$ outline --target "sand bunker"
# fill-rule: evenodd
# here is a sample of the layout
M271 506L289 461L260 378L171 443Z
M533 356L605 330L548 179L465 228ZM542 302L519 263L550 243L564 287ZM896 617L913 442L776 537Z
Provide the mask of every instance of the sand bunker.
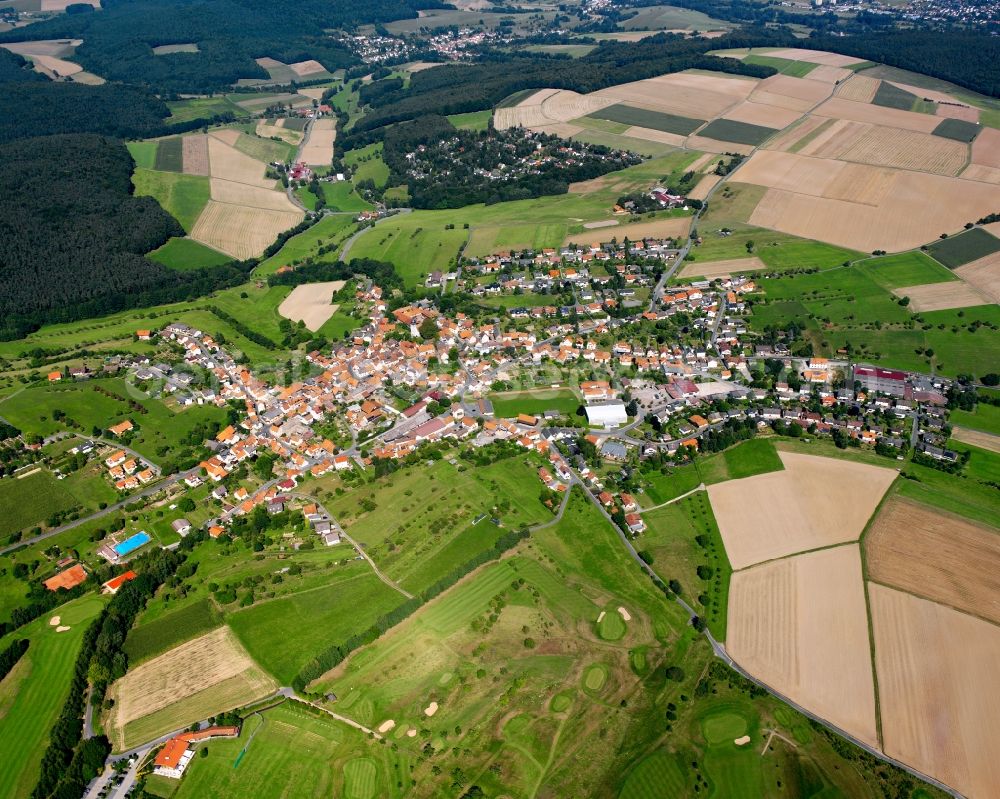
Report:
M607 613L603 610L599 615L597 619L597 623L600 624Z
M52 626L57 626L61 624L61 617L57 615L52 617L48 623Z
M618 613L622 616L623 620L627 622L631 620L631 617L628 611L623 607L619 606L617 609Z
M417 733L417 729L411 728L407 730L406 735L411 738L415 737Z
M64 631L69 631L72 627L68 626L61 625L56 628L56 632L59 633L66 632Z
M740 737L733 740L736 746L743 746L750 742L751 739L749 735L744 735Z
M433 701L425 708L424 712L425 716L430 717L434 716L439 708L437 701Z
M390 719L383 722L378 728L378 732L383 734L389 732L395 727L396 723L394 720Z

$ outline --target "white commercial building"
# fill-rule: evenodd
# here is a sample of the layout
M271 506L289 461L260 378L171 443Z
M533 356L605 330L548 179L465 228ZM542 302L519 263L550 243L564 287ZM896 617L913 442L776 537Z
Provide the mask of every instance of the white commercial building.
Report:
M589 424L596 426L601 426L607 429L613 428L627 423L628 418L624 404L618 400L587 405L585 409Z

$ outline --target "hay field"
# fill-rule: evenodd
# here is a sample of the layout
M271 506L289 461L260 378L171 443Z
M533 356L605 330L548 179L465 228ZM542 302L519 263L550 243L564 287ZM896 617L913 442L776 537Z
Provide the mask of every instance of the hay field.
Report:
M747 144L740 144L693 135L688 137L686 144L686 148L691 149L700 150L705 152L719 154L735 152L744 155L750 155L754 150L754 146Z
M991 298L993 302L1000 303L1000 251L987 256L955 269L954 274Z
M842 99L862 103L871 103L881 83L880 79L868 77L859 74L855 74L834 90L834 95Z
M822 65L838 67L847 67L861 62L863 59L828 52L794 48L774 50L767 53L768 57L811 62Z
M833 124L833 120L807 115L797 124L784 131L769 141L766 145L766 149L784 152L789 151L798 151L803 147L822 133L825 128Z
M969 148L965 143L928 134L904 129L856 123L848 123L842 126L832 125L829 136L822 134L801 150L802 154L866 164L955 176L965 168L969 158Z
M980 112L978 108L963 105L939 104L936 109L936 116L946 118L951 118L976 123L980 122Z
M303 321L308 329L315 332L336 312L338 306L331 303L332 296L346 284L343 280L327 282L304 284L295 287L279 306L278 311L280 315L295 322Z
M236 205L210 200L191 231L192 238L235 258L244 259L260 255L276 238L278 234L295 226L303 217L302 211L284 211L264 209L241 205Z
M297 130L286 128L281 124L284 120L274 120L275 124L269 124L269 120L258 120L255 131L258 136L266 138L276 137L288 143L296 146L302 141L303 133Z
M884 752L976 799L996 796L1000 782L1000 759L995 756L1000 735L1000 673L995 666L1000 660L1000 628L933 602L872 583L868 588L871 604Z
M239 136L239 131L219 131L208 136L208 148L210 172L211 177L268 189L274 189L276 181L269 179L265 176L266 168L265 164L241 152L225 141L217 134L233 132Z
M582 95L574 91L553 89L544 89L533 93L516 106L496 109L494 119L495 127L500 130L516 126L538 128L553 124L565 123L584 116L613 104L613 100L592 94Z
M708 279L712 279L741 272L749 272L767 269L766 265L757 256L746 258L740 258L700 263L696 262L689 262L683 268L679 276L683 278L690 277L704 277Z
M215 178L210 178L211 199L218 202L255 208L292 213L298 213L299 209L290 201L286 193L282 191L277 191Z
M776 129L783 129L797 120L802 116L800 112L768 104L757 102L751 99L740 104L725 113L722 118Z
M307 60L301 62L293 63L288 65L291 70L299 77L306 77L310 75L314 75L320 73L325 73L327 70L321 63L315 60Z
M910 309L917 312L942 310L967 307L988 304L989 300L968 284L960 281L949 281L945 282L895 288L891 292L898 297L910 297Z
M832 84L836 84L846 80L854 74L852 71L841 67L826 65L819 65L810 71L807 75L803 76L806 80L814 80Z
M837 97L833 97L820 105L813 113L820 116L899 128L926 133L931 133L941 120L931 115L856 102Z
M688 197L692 199L704 200L715 186L723 179L720 175L710 174L701 178L694 188L688 193Z
M315 120L309 128L306 141L301 151L300 157L307 165L328 167L332 164L334 142L336 137L336 120L330 117Z
M575 242L608 241L613 237L620 241L627 237L631 240L636 240L646 238L662 238L666 237L681 238L688 236L691 221L691 217L674 217L651 221L635 223L603 228L598 231L573 234L568 235L564 240L564 244Z
M952 438L971 445L994 452L1000 453L1000 436L985 432L959 426L954 426L952 434Z
M35 54L30 57L35 66L36 70L50 77L66 77L75 75L83 71L82 66L73 62L51 56Z
M132 669L110 689L115 702L109 718L109 729L113 730L116 748L121 749L129 744L142 741L167 731L270 694L277 686L253 661L227 627L221 627L207 634L184 643ZM161 716L149 725L140 724L143 720L154 715ZM133 734L125 729L130 726L137 731ZM222 689L214 696L213 689Z
M203 134L192 134L182 138L182 168L184 173L205 176L209 175L208 137Z
M741 666L779 692L871 745L878 745L875 709L875 696L860 555L857 545L852 544L775 561L734 573L731 580L726 643L727 651Z
M865 537L866 565L869 579L949 606L1000 624L1000 550L997 531L915 502L895 498L882 509Z
M785 470L709 485L708 493L733 570L745 568L754 564L808 550L857 540L882 497L896 476L895 470L848 461L786 452L779 452Z

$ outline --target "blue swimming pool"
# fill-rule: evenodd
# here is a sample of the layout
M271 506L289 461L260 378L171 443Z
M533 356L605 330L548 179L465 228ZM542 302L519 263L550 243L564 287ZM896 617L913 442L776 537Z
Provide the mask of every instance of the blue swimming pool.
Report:
M149 542L151 539L150 535L145 532L140 532L131 536L127 539L119 543L113 547L114 551L120 556L124 556L130 553Z

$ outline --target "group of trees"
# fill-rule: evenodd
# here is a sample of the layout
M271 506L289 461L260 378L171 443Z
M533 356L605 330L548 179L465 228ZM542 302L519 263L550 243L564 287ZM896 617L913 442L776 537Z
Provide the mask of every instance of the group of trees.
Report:
M123 646L136 617L159 587L174 574L196 542L194 536L182 541L177 551L156 549L138 558L132 566L140 575L122 587L85 631L72 676L69 693L62 710L49 735L49 744L42 759L38 780L31 795L32 799L59 797L82 796L88 783L98 774L111 750L110 742L103 735L82 741L84 716L88 686L92 687L91 702L99 707L111 682L125 674L129 662Z
M340 261L306 264L298 267L293 271L269 275L268 280L269 285L295 286L307 283L349 280L357 275L365 276L384 289L403 288L402 280L393 264L366 258L358 258L348 262Z
M570 183L590 179L640 163L640 156L603 146L562 139L556 136L516 129L500 131L491 128L485 131L455 130L444 116L428 116L387 129L382 157L391 170L390 185L408 184L411 207L432 209L455 208L477 203L489 204L566 193ZM484 170L502 174L502 179L482 174Z

